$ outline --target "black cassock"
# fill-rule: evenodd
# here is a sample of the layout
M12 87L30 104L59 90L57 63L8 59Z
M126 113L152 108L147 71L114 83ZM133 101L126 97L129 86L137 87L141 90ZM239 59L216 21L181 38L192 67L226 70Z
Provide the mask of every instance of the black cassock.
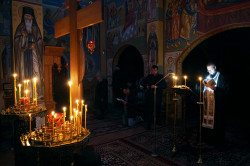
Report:
M150 87L152 86L150 85L154 85L163 78L163 76L162 74L158 74L155 76L151 74L150 73L147 77L142 80L141 85L148 90L146 90L145 97L145 103L147 107L146 107L147 109L145 115L147 128L150 128L153 118L154 104L154 89ZM160 120L160 114L162 99L162 93L164 88L165 90L166 86L166 82L164 78L162 81L157 84L156 95L156 119L157 123L161 123ZM147 85L149 88L147 89Z

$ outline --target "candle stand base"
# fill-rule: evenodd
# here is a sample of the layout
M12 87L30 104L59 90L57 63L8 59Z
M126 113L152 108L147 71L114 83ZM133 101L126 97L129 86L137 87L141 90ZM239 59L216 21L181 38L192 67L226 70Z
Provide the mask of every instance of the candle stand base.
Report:
M197 162L198 164L202 164L203 162L202 163L202 158L200 154L198 161Z

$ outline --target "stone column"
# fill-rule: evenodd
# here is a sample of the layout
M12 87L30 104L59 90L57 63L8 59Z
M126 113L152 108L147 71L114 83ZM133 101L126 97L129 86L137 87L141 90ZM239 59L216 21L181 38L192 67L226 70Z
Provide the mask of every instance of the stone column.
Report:
M45 105L48 111L54 109L55 109L55 101L53 100L52 89L52 71L53 65L56 63L58 65L58 69L60 70L61 64L61 57L65 48L63 47L45 46L45 51L44 66L44 70L45 94Z

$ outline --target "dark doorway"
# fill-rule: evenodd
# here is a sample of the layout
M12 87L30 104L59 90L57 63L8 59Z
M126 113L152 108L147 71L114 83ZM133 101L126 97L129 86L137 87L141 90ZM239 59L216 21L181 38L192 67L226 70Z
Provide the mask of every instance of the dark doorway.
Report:
M211 61L215 63L218 69L224 76L230 88L228 96L224 96L227 98L227 105L226 116L227 120L231 125L236 126L241 130L243 130L241 134L250 138L249 127L250 129L250 122L247 115L249 111L248 104L249 97L250 91L248 78L250 71L249 61L250 59L249 47L250 39L250 28L239 28L231 30L225 31L209 38L200 44L192 50L183 62L183 74L187 74L189 78L187 82L191 89L197 93L199 93L199 85L198 76L203 76L203 78L208 74L206 70L206 64Z
M124 50L121 54L118 61L118 66L120 67L121 81L121 86L125 86L127 82L130 82L134 84L138 80L142 77L143 77L143 69L144 69L143 65L143 61L142 57L140 53L136 48L132 46L128 46L128 47L124 49Z

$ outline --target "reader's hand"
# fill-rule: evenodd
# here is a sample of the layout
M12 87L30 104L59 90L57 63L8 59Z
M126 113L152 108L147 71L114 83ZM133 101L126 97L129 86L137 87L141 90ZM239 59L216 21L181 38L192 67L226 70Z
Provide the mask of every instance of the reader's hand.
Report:
M207 87L209 87L206 80L205 79L201 82Z
M216 87L212 86L209 86L210 89L215 90L216 90Z

